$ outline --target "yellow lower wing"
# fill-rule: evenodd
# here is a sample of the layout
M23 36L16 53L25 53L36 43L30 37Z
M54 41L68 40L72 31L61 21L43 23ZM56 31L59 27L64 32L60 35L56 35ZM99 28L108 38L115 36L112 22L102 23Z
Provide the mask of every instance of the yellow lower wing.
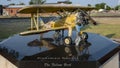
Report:
M34 30L26 31L20 33L20 35L24 36L27 35L39 34L48 32L49 31L62 30L67 29L67 27L57 27L48 29Z

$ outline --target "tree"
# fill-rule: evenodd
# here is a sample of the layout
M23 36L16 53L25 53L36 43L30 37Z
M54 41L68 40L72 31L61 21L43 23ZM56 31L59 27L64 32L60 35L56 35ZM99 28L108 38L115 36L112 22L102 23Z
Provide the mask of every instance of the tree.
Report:
M91 7L91 4L88 4L89 7Z
M45 0L32 0L28 3L31 5L32 4L43 4L47 1Z
M117 5L115 8L115 10L119 10L120 9L120 5Z
M71 4L73 3L69 0L66 0L65 3L67 4Z
M100 7L103 9L105 9L105 7L106 3L100 3Z
M97 10L101 9L100 4L96 4L95 7Z
M8 4L11 5L15 5L15 3L10 3L12 4Z
M35 4L31 1L30 0L29 5Z
M19 5L26 5L23 3L19 3Z
M111 10L112 8L110 6L106 5L106 10Z
M71 4L73 3L69 0L64 0L66 1L59 1L56 3L62 3L67 4Z
M111 10L111 7L109 6L105 3L99 3L101 4L96 4L95 6L97 10L102 9ZM105 8L105 6L106 6L106 7Z

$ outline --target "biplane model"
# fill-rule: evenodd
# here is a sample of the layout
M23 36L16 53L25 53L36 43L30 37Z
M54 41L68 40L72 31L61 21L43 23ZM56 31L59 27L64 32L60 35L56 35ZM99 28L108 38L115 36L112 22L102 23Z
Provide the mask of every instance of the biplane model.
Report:
M78 35L79 36L83 39L87 40L86 39L88 38L88 34L86 32L82 32L81 29L83 27L91 22L94 24L96 24L96 22L91 18L87 12L88 11L90 11L94 9L93 7L86 7L78 5L68 4L45 4L41 5L35 5L27 6L19 10L18 13L29 14L31 14L31 25L28 31L21 32L20 35L24 36L25 35L29 35L38 34L45 33L51 31L55 31L56 34L60 34L58 33L63 32L62 34L63 34L65 29L69 31L68 32L67 37L64 37L64 41L62 41L66 44L64 45L70 45L72 42L72 37L71 39L73 29L76 29L76 31ZM59 17L58 19L49 21L50 22L44 23L42 20L42 18L40 18L40 14L44 14L43 13L47 14L48 13L54 13L52 14L56 13Z

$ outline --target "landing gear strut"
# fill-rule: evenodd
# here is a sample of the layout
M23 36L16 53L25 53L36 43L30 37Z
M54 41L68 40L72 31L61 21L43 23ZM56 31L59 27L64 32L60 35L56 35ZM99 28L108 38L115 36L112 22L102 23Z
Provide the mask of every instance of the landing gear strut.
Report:
M81 42L86 42L88 38L88 34L85 32L79 32L77 38L76 36L75 42L76 46L79 46Z

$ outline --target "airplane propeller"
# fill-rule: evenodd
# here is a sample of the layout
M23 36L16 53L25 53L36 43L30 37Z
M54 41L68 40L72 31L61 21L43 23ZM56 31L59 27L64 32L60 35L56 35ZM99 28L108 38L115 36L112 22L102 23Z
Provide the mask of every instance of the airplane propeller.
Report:
M93 24L93 25L97 25L96 21L92 19L88 13L86 11L80 10L80 11L86 18L86 20L90 20Z

